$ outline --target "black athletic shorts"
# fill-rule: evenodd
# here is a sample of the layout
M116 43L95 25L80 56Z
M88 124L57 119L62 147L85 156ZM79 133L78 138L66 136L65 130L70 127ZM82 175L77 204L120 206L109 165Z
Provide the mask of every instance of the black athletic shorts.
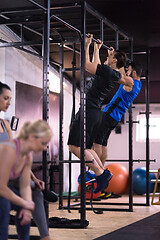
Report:
M97 135L94 142L101 145L106 146L107 146L108 139L112 130L114 129L119 122L111 117L110 115L105 112L103 112L103 114L101 124L97 133Z
M99 128L101 122L102 116L102 111L95 108L88 108L86 111L86 147L87 149L91 149L93 145L93 142L96 136L98 128ZM72 123L71 126L69 134L68 143L66 144L70 145L73 145L79 147L80 147L80 111L78 111L75 118Z

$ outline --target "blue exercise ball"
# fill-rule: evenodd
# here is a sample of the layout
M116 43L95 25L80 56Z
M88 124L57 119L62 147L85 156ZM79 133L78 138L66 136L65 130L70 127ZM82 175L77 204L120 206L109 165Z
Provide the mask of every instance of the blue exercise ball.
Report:
M133 175L133 189L134 193L139 194L137 195L142 195L146 193L146 168L144 167L140 167L142 168L138 168L134 170ZM156 177L154 173L149 173L149 183L150 193L152 193L153 192L155 183L150 181L152 180L150 179L156 179Z

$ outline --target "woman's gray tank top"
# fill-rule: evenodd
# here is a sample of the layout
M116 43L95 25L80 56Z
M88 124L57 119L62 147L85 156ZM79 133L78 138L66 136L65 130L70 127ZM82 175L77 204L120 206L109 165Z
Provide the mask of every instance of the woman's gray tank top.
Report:
M0 122L1 122L2 129L3 127L4 132L0 132L0 142L4 141L9 140L9 136L7 131L3 120L1 118Z

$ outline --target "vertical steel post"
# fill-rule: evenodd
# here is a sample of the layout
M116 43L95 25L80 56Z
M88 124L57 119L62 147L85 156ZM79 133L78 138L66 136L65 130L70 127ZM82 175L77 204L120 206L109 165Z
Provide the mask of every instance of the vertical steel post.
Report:
M85 45L86 29L86 2L83 2L81 5L81 32L82 36L81 40L80 57L81 64L80 77L80 146L81 146L80 150L81 170L81 223L82 225L85 223L86 215L86 195L85 176L85 158L86 138L86 100L85 87L86 83L85 74L85 55L86 49Z
M49 117L49 55L50 49L49 51L50 44L49 46L50 28L50 0L49 0L44 4L47 6L45 6L47 10L44 13L44 17L43 36L43 119L47 121L48 123ZM43 151L43 165L42 163L43 169L43 180L45 183L45 189L49 188L48 187L48 168L49 152L49 148L47 148L47 151ZM47 204L45 205L46 211L46 215L48 215L48 208Z
M24 31L23 24L21 24L20 27L20 32L21 42L25 41L24 40ZM23 49L23 46L22 47Z
M132 212L133 210L133 123L132 108L132 104L131 104L128 110L129 116L129 211ZM129 49L130 47L130 56L129 56L132 61L133 59L133 39L130 39L129 44L130 44Z
M62 72L63 66L63 54L64 48L63 50L63 45L61 42L60 47L60 94L59 105L60 109L59 116L60 120L59 131L59 160L60 158L59 167L59 209L62 209L63 205L63 168L63 161L62 163L64 157L63 150L63 70Z
M115 49L118 50L119 48L119 34L117 30L115 33Z
M149 104L150 100L149 91L149 64L150 50L148 50L147 53L147 64L146 79L145 90L146 106L146 205L149 206L150 204L150 196L149 179L150 162L150 158L149 153L150 153L149 144Z
M104 32L103 19L101 19L100 22L100 39L103 43L104 39Z
M76 84L76 56L75 47L76 47L74 42L73 47L73 53L72 70L72 81L73 79L72 90L73 106L72 112L71 123L72 123L73 119L74 121L75 115L75 100ZM70 207L71 193L72 183L71 179L72 173L72 164L73 163L69 162L69 182L68 199L68 212L70 212ZM73 153L69 152L69 159L71 162L72 158L72 154Z

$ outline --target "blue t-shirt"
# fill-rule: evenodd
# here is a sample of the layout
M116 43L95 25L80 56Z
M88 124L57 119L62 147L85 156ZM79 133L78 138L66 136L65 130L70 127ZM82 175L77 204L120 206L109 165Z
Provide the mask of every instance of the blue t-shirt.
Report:
M105 107L103 110L103 112L105 112L111 116L113 118L118 121L120 121L124 113L126 112L130 105L132 103L139 93L141 89L141 81L133 79L134 83L132 91L128 92L123 89L123 85L121 84L118 90L112 99Z

